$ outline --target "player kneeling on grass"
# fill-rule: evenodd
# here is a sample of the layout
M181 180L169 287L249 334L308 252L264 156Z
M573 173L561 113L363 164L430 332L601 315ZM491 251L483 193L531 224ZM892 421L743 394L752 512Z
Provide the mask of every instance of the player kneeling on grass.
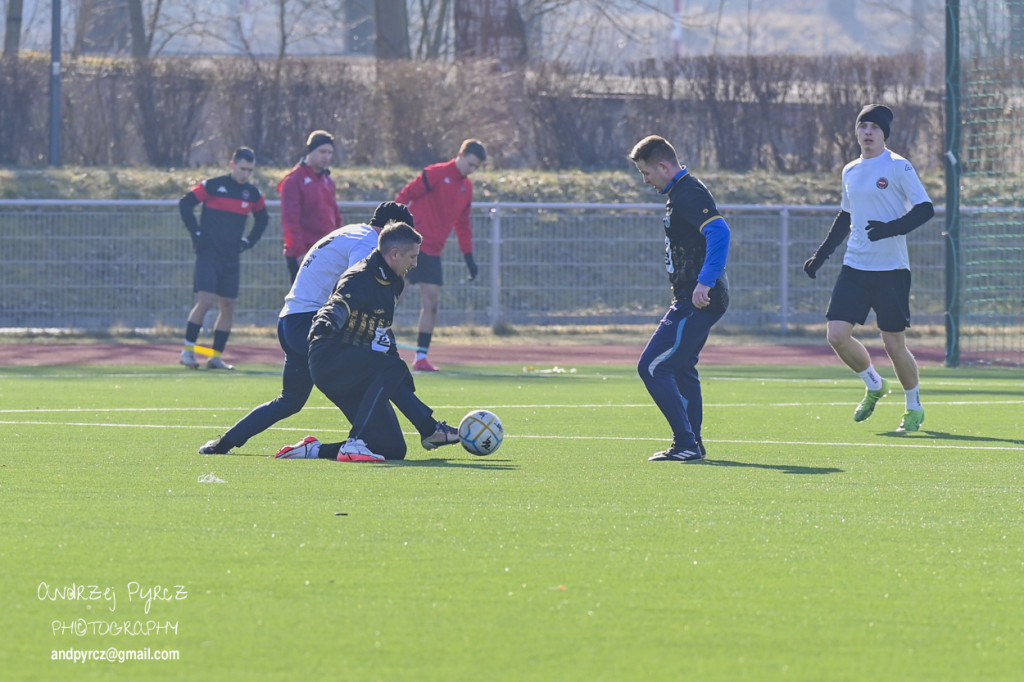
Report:
M316 314L310 331L309 368L315 384L344 414L352 425L348 439L340 443L322 443L312 435L277 452L277 458L317 458L341 461L366 462L404 459L407 451L404 437L392 401L407 416L422 436L422 444L427 450L459 442L458 430L432 418L432 410L416 397L413 377L407 365L399 356L391 328L396 302L404 286L403 277L416 265L422 238L408 223L391 222L381 230L378 248L368 257L343 274L326 304Z

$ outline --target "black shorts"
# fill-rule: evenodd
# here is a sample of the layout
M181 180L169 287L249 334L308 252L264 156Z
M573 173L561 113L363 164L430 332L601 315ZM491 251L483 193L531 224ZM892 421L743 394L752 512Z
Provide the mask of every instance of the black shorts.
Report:
M439 286L443 285L443 275L442 260L440 256L432 256L421 253L418 257L416 267L411 270L406 276L407 283L422 283L435 284Z
M203 251L197 254L194 275L194 292L211 292L223 298L234 299L238 298L240 282L240 258L227 259L215 253Z
M905 269L886 271L863 271L844 265L836 281L825 317L830 321L844 321L853 324L864 324L871 309L875 310L878 328L886 332L901 332L910 326L909 296L911 283L911 271Z

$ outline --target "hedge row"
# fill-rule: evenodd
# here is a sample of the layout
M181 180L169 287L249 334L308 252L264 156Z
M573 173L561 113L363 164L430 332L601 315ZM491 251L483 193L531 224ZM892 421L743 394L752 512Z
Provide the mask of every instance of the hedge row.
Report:
M299 157L306 134L317 127L331 130L338 138L338 162L354 165L403 164L414 167L449 158L464 137L478 137L487 143L495 168L618 169L628 148L643 135L654 132L668 136L693 164L709 170L811 172L835 169L857 153L852 122L862 103L881 101L897 111L890 147L912 156L922 171L941 167L941 65L915 54L898 57L701 57L630 65L619 74L586 72L553 63L522 71L500 71L488 62L383 62L324 59L249 60L233 58L172 58L148 61L79 59L62 65L62 162L74 165L175 167L222 164L230 150L242 144L255 147L262 163L289 165ZM0 59L0 165L35 165L47 162L49 143L49 64L44 58Z

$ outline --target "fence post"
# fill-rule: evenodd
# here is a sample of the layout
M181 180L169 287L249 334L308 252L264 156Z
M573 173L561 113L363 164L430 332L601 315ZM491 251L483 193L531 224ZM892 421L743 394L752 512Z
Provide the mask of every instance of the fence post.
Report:
M500 204L495 204L490 211L491 215L490 270L490 292L489 321L492 329L496 328L501 322L501 213Z
M780 272L779 276L780 298L780 333L784 335L788 333L788 321L790 308L789 301L790 297L789 288L789 266L790 228L789 221L790 213L788 208L783 208L780 212Z

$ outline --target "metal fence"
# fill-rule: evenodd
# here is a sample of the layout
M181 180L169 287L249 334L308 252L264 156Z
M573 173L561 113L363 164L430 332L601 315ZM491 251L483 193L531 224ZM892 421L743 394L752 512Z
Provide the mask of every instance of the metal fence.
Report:
M466 281L467 269L452 237L443 256L445 285L442 291L440 325L490 325L647 324L661 316L671 297L663 265L663 204L558 204L475 203L473 214L475 253L481 274L475 282ZM182 327L194 300L192 281L194 256L174 201L54 201L0 200L0 328L53 328L99 331L115 328L146 329L163 326ZM759 206L723 204L719 206L733 230L730 257L731 308L723 323L755 332L784 334L796 325L820 323L843 254L840 248L814 281L804 276L801 265L823 239L838 208L834 206ZM290 282L282 254L278 202L270 202L271 222L261 243L242 255L242 288L235 314L235 324L273 326ZM915 233L909 241L914 279L912 309L915 324L943 324L945 250L938 218ZM419 309L418 291L413 286L399 308L396 325L414 327ZM367 202L341 202L346 222L368 221L375 204Z

